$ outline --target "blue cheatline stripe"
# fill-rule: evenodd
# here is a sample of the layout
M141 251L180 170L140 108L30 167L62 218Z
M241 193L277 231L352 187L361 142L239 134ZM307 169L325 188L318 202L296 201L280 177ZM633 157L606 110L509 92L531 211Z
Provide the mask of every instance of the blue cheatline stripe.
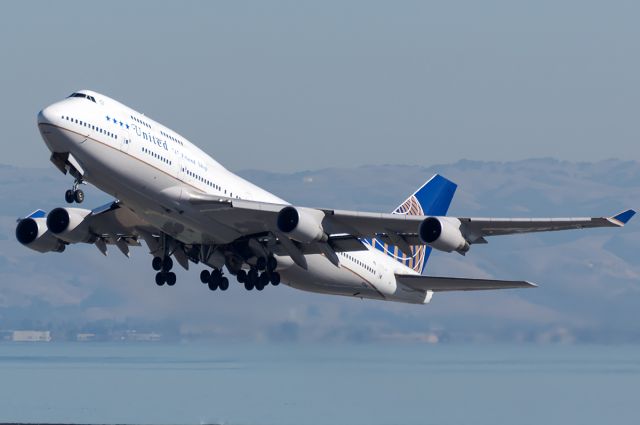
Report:
M393 211L394 214L420 215L431 216L444 216L447 212L454 195L457 188L456 184L438 174L436 174L404 202ZM428 259L432 250L431 247L422 245L411 247L411 252L407 253L403 253L398 247L388 245L374 238L375 239L365 239L365 242L399 262L411 268L417 272L423 273Z

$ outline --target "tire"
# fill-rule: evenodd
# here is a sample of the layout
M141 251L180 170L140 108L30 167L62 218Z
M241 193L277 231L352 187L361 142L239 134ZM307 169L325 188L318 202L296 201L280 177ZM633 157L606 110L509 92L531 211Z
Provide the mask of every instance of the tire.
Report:
M200 273L200 277L201 283L206 284L209 282L210 276L211 275L209 271L207 270L202 270Z
M73 190L67 190L65 193L65 201L70 204L74 203L75 199L74 192Z
M264 286L260 280L259 282L257 282L255 286L256 290L261 291L264 289Z
M245 270L239 270L236 276L238 282L241 283L245 283L247 279L247 274Z
M168 272L166 276L167 285L170 286L174 286L177 280L176 274L172 272Z
M277 286L280 284L281 278L279 273L277 272L272 272L270 276L270 281L273 286Z
M216 280L210 280L208 284L209 289L212 291L214 291L218 289L218 281Z
M84 193L81 189L77 189L74 193L74 198L75 202L79 204L83 202L85 198Z
M216 280L221 278L222 276L222 272L218 269L213 269L211 272L211 277Z
M258 257L256 263L256 268L261 271L266 269L267 262L266 258L262 257Z
M165 283L165 278L164 273L158 272L155 277L155 281L158 286L163 286Z
M251 283L254 287L257 281L258 277L257 271L255 269L251 269L248 274L247 277L247 281Z
M247 291L251 291L254 287L254 285L251 280L247 280L244 284L245 288Z
M264 288L268 285L270 281L268 273L264 272L260 275L259 280L260 285Z
M274 256L270 256L267 260L267 270L271 272L275 271L278 265L277 261Z
M173 260L170 258L172 257L166 256L162 261L162 267L163 271L168 272L172 269L173 265Z
M222 291L226 291L229 287L229 282L228 278L224 277L223 276L220 280L219 285L220 290Z
M158 257L154 257L152 261L152 268L156 271L160 271L162 267L162 258Z

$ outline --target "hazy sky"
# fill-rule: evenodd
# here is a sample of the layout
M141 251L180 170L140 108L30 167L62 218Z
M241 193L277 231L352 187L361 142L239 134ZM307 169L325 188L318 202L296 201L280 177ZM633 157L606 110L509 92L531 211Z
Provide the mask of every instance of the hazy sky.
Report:
M615 157L640 160L638 117L640 100L640 2L539 1L529 2L488 0L461 2L328 2L41 2L6 2L0 15L0 69L3 163L48 167L48 153L37 132L34 118L40 108L81 88L92 88L127 104L178 131L232 169L254 168L283 171L333 166L388 163L430 164L454 161L461 158L505 160L544 156L566 159L593 160Z

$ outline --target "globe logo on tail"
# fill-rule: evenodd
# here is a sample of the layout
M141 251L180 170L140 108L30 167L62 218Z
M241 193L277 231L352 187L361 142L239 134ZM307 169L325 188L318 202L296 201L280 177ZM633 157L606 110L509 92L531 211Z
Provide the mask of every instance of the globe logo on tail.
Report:
M423 245L410 246L410 252L406 253L401 251L397 246L387 243L377 238L373 238L371 241L372 246L395 259L399 262L412 269L418 273L422 273L428 247ZM394 214L415 215L424 215L423 209L415 195L409 198L393 212Z

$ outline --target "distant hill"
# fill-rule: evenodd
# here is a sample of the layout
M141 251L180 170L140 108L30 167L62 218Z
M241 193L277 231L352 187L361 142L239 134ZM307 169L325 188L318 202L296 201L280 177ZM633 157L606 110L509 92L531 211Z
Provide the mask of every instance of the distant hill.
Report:
M330 340L420 339L435 334L442 341L531 341L640 342L640 255L640 218L636 218L623 229L600 229L552 234L515 236L490 239L487 246L474 246L467 255L437 253L429 260L429 274L530 280L539 284L540 289L498 292L437 294L430 306L413 306L315 295L280 287L259 293L248 293L236 287L224 294L208 292L198 281L197 271L181 272L175 288L156 288L145 247L135 251L130 261L115 251L105 260L94 246L73 246L63 254L39 255L19 246L13 237L15 219L37 208L48 210L63 203L63 192L72 182L53 168L26 169L0 165L0 238L0 317L3 327L40 324L59 327L125 321L178 325L182 334L206 334L222 338ZM460 185L449 214L461 216L568 216L609 215L626 208L640 208L640 162L613 160L590 163L573 163L545 158L503 163L467 161L429 167L392 165L314 170L285 174L253 170L240 171L240 175L296 204L373 211L390 211L434 173L440 173ZM109 197L89 188L85 204L89 209L108 201Z

